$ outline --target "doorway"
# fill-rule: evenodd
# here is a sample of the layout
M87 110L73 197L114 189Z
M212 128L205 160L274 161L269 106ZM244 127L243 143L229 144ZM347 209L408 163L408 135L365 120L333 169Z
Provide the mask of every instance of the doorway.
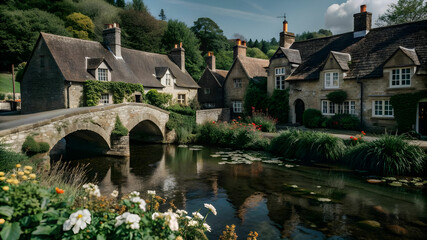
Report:
M142 102L141 99L141 95L137 95L139 94L135 95L135 102L141 103Z
M418 130L421 135L426 136L427 134L427 102L421 102L419 103L418 116Z
M297 99L295 102L295 109L296 123L303 124L303 114L305 110L305 106L304 102L300 99Z

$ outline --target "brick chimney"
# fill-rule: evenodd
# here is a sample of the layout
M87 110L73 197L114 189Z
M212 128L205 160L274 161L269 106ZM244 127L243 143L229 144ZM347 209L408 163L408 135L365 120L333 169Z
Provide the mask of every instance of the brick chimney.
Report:
M216 57L215 57L213 52L211 51L209 51L207 57L206 56L206 61L208 68L210 68L212 71L216 71Z
M174 48L171 51L169 55L170 59L180 68L182 72L186 72L185 67L185 50L182 46L182 42L180 42L178 46L178 44L175 44Z
M246 57L246 49L247 51L246 41L241 41L240 39L236 39L236 46L233 47L234 57L235 60L238 56L241 57Z
M119 24L115 23L111 24L107 24L105 25L105 29L103 31L103 42L106 47L114 54L116 58L121 58L121 29L119 28Z
M366 5L361 5L360 8L360 13L354 14L354 38L363 37L367 34L368 34L371 28L372 24L372 13L368 12L367 13L367 9Z
M288 32L288 23L285 16L285 18L283 22L283 32L280 33L280 47L283 47L287 49L295 42L295 34L290 32Z

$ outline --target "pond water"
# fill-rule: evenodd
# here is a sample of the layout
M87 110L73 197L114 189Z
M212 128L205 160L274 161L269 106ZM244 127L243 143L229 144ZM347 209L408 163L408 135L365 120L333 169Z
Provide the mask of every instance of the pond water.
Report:
M427 239L427 195L424 187L393 187L385 183L371 184L366 182L366 177L344 170L317 167L301 166L291 162L283 165L276 159L254 152L247 152L207 147L180 147L172 145L131 145L131 157L124 159L105 157L93 157L86 159L72 160L73 163L88 163L88 178L96 175L102 194L110 194L114 189L124 194L134 191L146 192L153 189L161 196L173 201L177 207L192 212L203 208L201 213L207 213L202 204L211 202L219 212L217 216L210 214L206 222L212 226L212 232L206 234L211 239L218 239L226 225L236 224L238 239L245 239L249 231L257 231L261 239ZM379 223L380 227L374 227Z

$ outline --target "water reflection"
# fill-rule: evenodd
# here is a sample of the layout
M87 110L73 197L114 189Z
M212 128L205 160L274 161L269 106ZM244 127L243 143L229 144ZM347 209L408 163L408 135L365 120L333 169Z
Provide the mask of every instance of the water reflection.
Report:
M239 237L244 239L249 231L256 231L261 235L260 239L283 239L287 238L310 239L324 239L335 236L371 239L398 239L402 237L384 229L388 225L397 225L408 230L406 237L414 239L424 239L426 235L426 196L422 190L410 190L367 184L358 176L353 176L347 172L335 171L300 166L292 169L255 162L250 165L218 165L218 158L210 157L218 149L204 148L200 150L193 150L167 145L148 145L144 146L131 146L131 158L119 159L104 157L78 160L77 162L90 162L90 176L96 175L103 195L118 189L121 194L136 190L144 193L148 190L156 190L158 194L174 201L175 205L190 212L199 210L205 202L212 203L218 210L218 216L209 216L208 221L214 231L208 234L209 239L217 239L226 225L236 224ZM327 195L334 199L335 203L322 203L301 193L289 191L283 184L293 184L310 192ZM356 223L361 220L374 220L380 222L383 228L375 231L365 229Z

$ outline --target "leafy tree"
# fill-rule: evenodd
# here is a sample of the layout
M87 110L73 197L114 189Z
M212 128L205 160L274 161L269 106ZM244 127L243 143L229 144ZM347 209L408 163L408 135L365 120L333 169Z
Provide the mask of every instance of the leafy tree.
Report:
M222 51L215 53L216 57L216 68L219 69L228 70L230 69L234 59L233 58L233 51Z
M196 36L184 23L177 20L168 20L167 28L163 36L162 42L164 49L169 50L177 43L182 42L186 57L185 59L186 69L191 76L195 79L200 79L203 70L204 62L203 58L199 49L200 44L198 39Z
M261 49L262 46L261 43L257 40L256 39L253 45L253 48L256 48Z
M396 4L392 3L384 14L379 17L376 23L377 26L382 26L398 24L417 21L427 19L427 2L423 0L399 0Z
M226 50L228 47L228 43L227 38L223 35L223 31L221 29L214 21L209 18L199 18L194 22L194 26L191 29L200 41L201 43L200 49L202 52L202 54L206 54L209 51L213 51L218 52L216 51Z
M49 12L54 14L64 20L65 20L67 16L74 12L78 12L76 5L71 1L56 1L51 5L50 5L48 10Z
M264 40L262 40L261 43L261 50L262 52L267 53L270 48L270 46L269 42L268 42Z
M134 10L139 11L147 11L147 7L145 5L142 0L133 0L132 5L131 5Z
M105 0L106 2L114 6L115 4L115 0Z
M247 56L250 57L258 58L263 59L268 59L267 55L264 53L258 48L247 48Z
M276 49L269 49L267 53L266 54L269 60L272 56L273 56L276 51Z
M144 51L155 52L161 52L161 43L162 37L166 27L164 22L160 21L156 19L147 11L138 11L131 9L126 9L120 13L122 36L122 45L130 48Z
M279 44L279 43L275 37L274 37L270 40L270 44L274 46L278 46Z
M304 32L301 34L297 34L296 37L296 41L301 41L311 39L319 38L323 37L332 36L332 32L329 30L323 29L321 29L317 32Z
M75 37L82 39L86 39L88 40L93 38L94 36L94 29L95 27L91 19L87 16L80 13L73 13L66 17L66 21L67 31L69 31Z
M116 0L116 6L122 8L126 7L125 6L125 0Z
M20 63L28 60L41 31L54 34L66 36L72 36L65 28L64 21L54 15L38 9L26 10L12 10L0 9L0 53L2 60L0 64L2 69L8 68L13 63Z
M162 10L161 8L160 13L158 16L159 16L160 20L165 21L166 20L166 16L163 8Z
M251 48L254 47L254 43L252 39L250 39L247 43L247 47Z

